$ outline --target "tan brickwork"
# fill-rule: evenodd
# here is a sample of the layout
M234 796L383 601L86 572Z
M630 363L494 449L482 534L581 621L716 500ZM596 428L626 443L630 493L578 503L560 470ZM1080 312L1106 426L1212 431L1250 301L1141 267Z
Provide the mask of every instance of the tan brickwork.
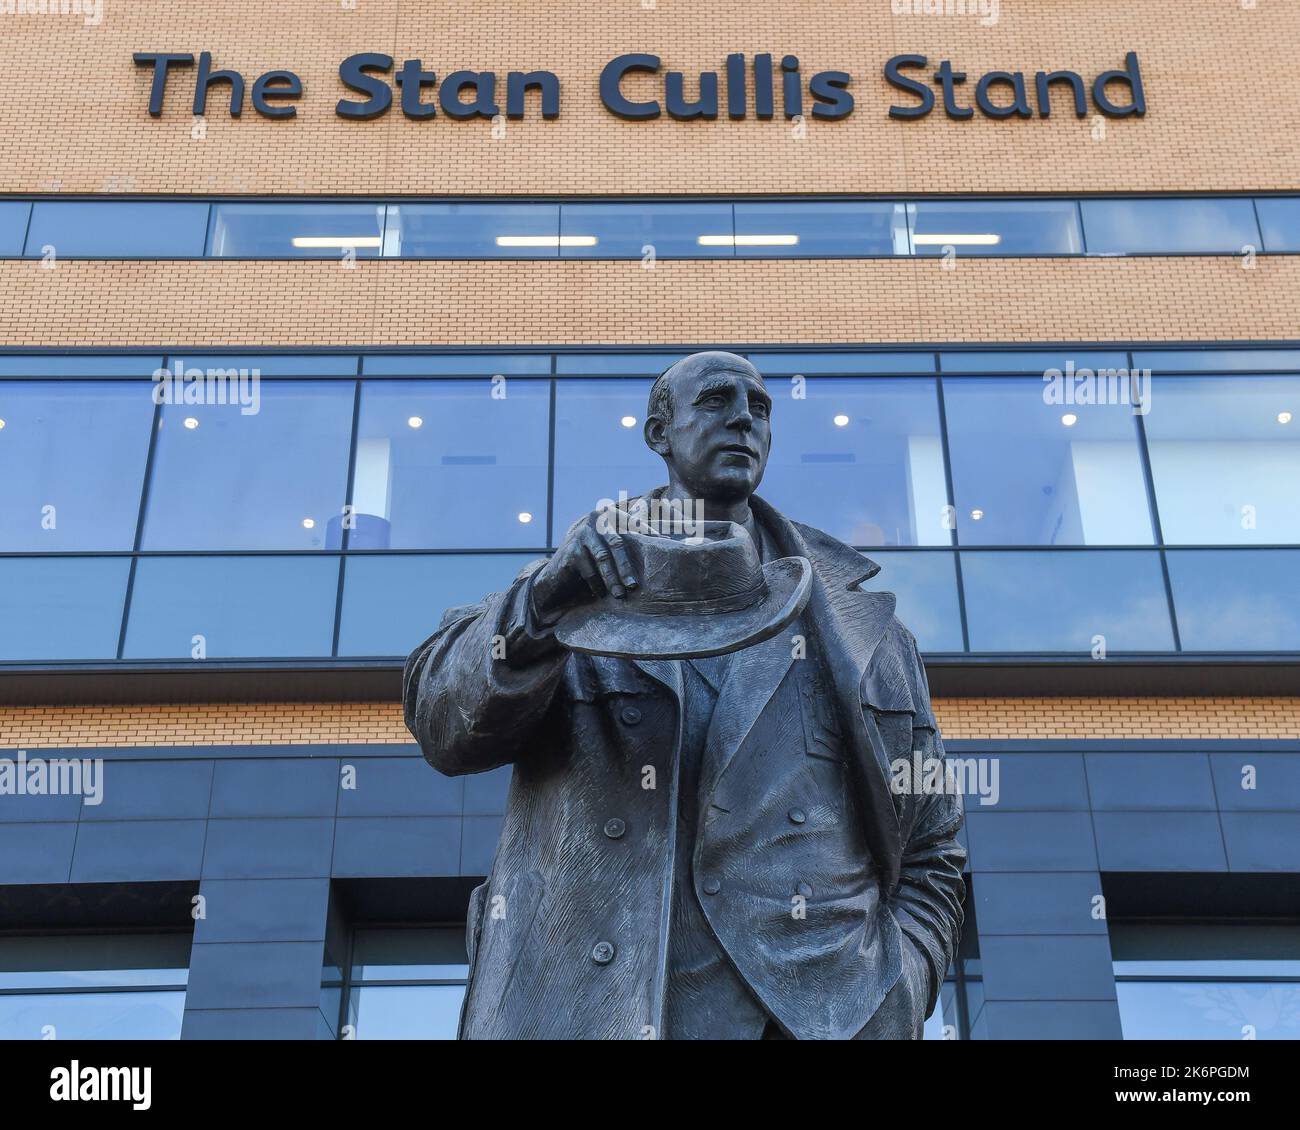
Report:
M183 704L119 706L0 707L0 748L160 746L282 745L322 743L409 743L411 739L403 724L400 705L393 703L264 703L256 704ZM1221 739L1225 738L1300 739L1300 698L967 698L935 700L934 708L946 739Z
M995 27L968 16L895 16L887 0L644 0L359 0L350 10L338 0L107 0L104 22L91 28L75 17L0 17L0 51L6 95L0 102L0 191L31 191L533 193L1262 189L1300 184L1300 88L1291 78L1300 48L1300 3L1281 0L1001 0ZM825 68L849 71L857 108L846 120L811 123L806 140L795 140L785 120L623 122L599 104L597 79L604 62L631 50L657 53L667 69L683 70L689 97L702 70L722 70L727 52L797 54L805 77ZM1107 122L1106 140L1092 140L1091 121L1075 119L1062 94L1052 119L952 122L939 111L918 122L890 121L888 106L908 99L882 79L885 59L902 52L949 60L970 75L962 102L971 102L975 78L988 70L1074 69L1088 78L1121 65L1128 49L1140 56L1149 106L1147 118ZM396 109L375 122L349 122L335 116L339 61L362 50L421 59L441 77L456 69L552 69L563 83L561 116L547 123L535 112L494 141L488 121L407 121ZM146 115L149 72L132 65L134 51L213 52L215 66L240 69L249 83L263 71L287 67L302 76L306 90L296 121L268 122L246 105L242 119L230 120L215 87L204 139L192 138L191 79L182 78L159 121ZM631 97L650 97L657 80L645 75L628 81Z
M1300 336L1300 257L1259 257L1249 271L1234 257L1031 260L965 259L949 271L937 260L660 261L652 270L631 262L358 262L353 270L332 262L59 262L53 270L23 260L0 262L0 292L17 297L0 310L0 346L284 346L778 343L961 342L1292 339Z

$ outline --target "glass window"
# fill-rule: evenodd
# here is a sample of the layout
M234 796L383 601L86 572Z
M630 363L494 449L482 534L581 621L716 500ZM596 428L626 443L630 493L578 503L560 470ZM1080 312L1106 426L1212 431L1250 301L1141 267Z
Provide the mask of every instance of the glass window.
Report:
M56 257L149 258L198 258L203 256L209 205L205 203L124 202L38 202L34 204L25 252L31 258L46 255L45 247L53 247Z
M181 1032L191 939L187 934L10 936L0 939L0 1040L82 1039L87 1040L179 1039Z
M405 355L401 354L385 355L366 355L363 362L365 375L481 375L550 374L551 360L549 354L505 354L497 355L463 354Z
M866 591L891 591L897 595L896 614L916 637L920 649L924 652L959 652L963 650L960 609L958 604L953 554L949 552L884 551L869 555L882 567L879 574L859 586Z
M662 354L629 353L625 354L562 354L557 357L557 373L576 375L644 375L656 377L688 353Z
M437 629L445 609L475 603L491 592L505 591L526 563L537 555L500 554L374 555L350 555L345 564L345 582L339 643L339 656L405 656Z
M1100 545L1151 544L1153 539L1133 406L1121 403L1047 403L1058 398L1047 381L1024 378L965 378L945 380L944 389L959 539L965 545ZM1093 382L1093 400L1113 399L1103 382ZM1089 387L1064 383L1063 389ZM1127 381L1116 386L1128 391Z
M1126 352L1026 351L990 351L945 352L940 354L940 368L945 373L982 373L995 374L1026 373L1040 375L1052 369L1065 370L1070 363L1077 369L1123 369L1129 365Z
M1223 253L1240 254L1245 247L1259 248L1260 241L1252 203L1249 199L1223 198L1190 199L1163 198L1159 199L1082 200L1083 223L1088 253L1094 255L1193 253Z
M642 258L650 253L644 249L652 247L655 258L699 258L734 255L732 205L724 203L635 203L631 204L564 204L561 209L562 254L567 257Z
M952 247L957 255L993 256L1000 255L1020 256L1078 254L1082 248L1076 204L1071 200L1026 200L965 202L930 200L907 205L914 254L921 256L943 255L945 247Z
M813 378L787 392L774 383L769 389L774 399L772 422L773 445L759 494L779 509L854 546L950 545L951 527L934 379L855 379Z
M210 556L143 557L137 563L124 654L125 658L155 659L290 657L319 657L331 654L339 565L337 556Z
M750 354L749 359L764 375L886 373L931 373L935 372L934 353L927 351L908 352L860 353L825 352L807 353L766 353Z
M129 550L133 547L154 408L151 382L85 381L0 382L0 551Z
M28 202L2 201L0 205L0 257L17 257L22 255L24 246L31 206Z
M169 365L175 368L221 369L240 368L257 371L262 377L285 376L356 376L358 369L358 356L342 354L277 354L249 355L234 354L230 355L205 355L187 356L173 355L168 358Z
M390 206L385 255L391 257L414 258L513 258L556 257L559 247L559 206L554 204L514 204L506 203L472 204L404 204Z
M1152 369L1158 372L1205 371L1216 372L1225 370L1255 372L1300 370L1300 350L1241 349L1237 350L1196 350L1141 352L1134 354L1134 365L1139 368Z
M355 387L351 381L243 381L236 398L231 381L225 403L163 404L156 442L143 545L150 549L310 549L340 547Z
M549 431L549 381L480 379L429 381L368 381L363 384L352 494L356 523L348 543L351 549L499 547L545 546Z
M1296 601L1297 580L1300 576L1300 550L1169 551L1167 558L1182 646L1185 651L1300 651L1300 607Z
M395 929L359 929L354 934L352 984L347 1017L358 1039L452 1040L456 1036L468 972L464 925L444 927Z
M0 375L69 377L74 376L133 376L150 377L163 365L163 358L157 355L65 355L49 353L45 354L13 355L0 356Z
M1110 927L1116 986L1123 1033L1125 1040L1300 1040L1300 930L1295 925L1258 923L1142 925L1113 922Z
M1089 654L1103 644L1107 652L1173 650L1173 639L1159 556L1154 552L1111 551L1025 552L963 552L961 563L971 649L977 652L1061 652Z
M380 204L321 203L313 204L250 203L246 204L225 203L213 206L210 254L215 257L250 258L339 258L350 252L361 258L379 257L383 245L385 206Z
M1163 537L1168 544L1300 544L1300 376L1160 377L1152 381L1151 405L1145 425Z
M736 203L735 208L735 247L738 255L791 257L814 256L850 257L908 255L909 251L905 204L885 202L785 202L781 203Z
M1272 253L1300 251L1300 197L1280 198L1259 197L1255 202L1263 239L1263 250Z
M647 447L642 436L651 381L635 379L577 379L557 381L555 440L553 545L558 543L572 523L595 509L602 499L618 499L621 491L633 498L668 480L662 459Z
M115 659L130 563L130 558L24 557L0 559L0 660L23 661Z

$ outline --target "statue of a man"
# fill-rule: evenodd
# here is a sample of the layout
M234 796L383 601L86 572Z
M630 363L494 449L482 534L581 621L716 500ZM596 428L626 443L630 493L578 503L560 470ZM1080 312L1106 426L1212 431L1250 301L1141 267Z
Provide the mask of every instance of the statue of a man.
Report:
M451 775L514 765L504 826L489 878L472 895L467 930L470 976L461 1018L460 1038L920 1038L958 941L963 897L960 794L921 787L897 767L936 763L944 754L915 640L894 616L895 597L856 588L879 568L827 533L793 522L755 495L770 451L772 402L759 371L738 355L709 351L684 358L658 377L650 395L644 440L666 463L669 482L637 502L677 507L733 532L716 545L681 548L641 537L600 510L572 525L554 556L528 566L505 592L447 613L438 631L409 657L404 676L405 719L430 764ZM719 569L690 570L706 547L724 553L722 588L694 598L693 587L717 587ZM668 642L684 616L700 646ZM691 658L627 658L682 653Z

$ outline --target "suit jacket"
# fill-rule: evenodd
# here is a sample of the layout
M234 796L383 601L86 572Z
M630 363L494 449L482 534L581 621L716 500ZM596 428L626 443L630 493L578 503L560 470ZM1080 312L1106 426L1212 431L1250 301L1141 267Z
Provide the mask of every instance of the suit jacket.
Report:
M447 613L438 631L410 655L404 675L404 715L428 762L448 774L515 765L503 828L490 877L472 896L467 933L471 976L461 1017L461 1038L653 1038L661 1032L678 796L676 792L682 694L680 665L672 661L630 661L570 653L531 630L526 597L539 561L529 565L506 592ZM862 919L852 983L840 983L835 960L819 962L790 920L789 893L766 884L773 867L745 831L773 826L761 811L742 825L704 820L694 845L698 894L713 927L752 989L788 1033L798 1037L849 1037L862 1027L906 971L923 969L922 1016L931 1010L955 947L962 917L961 799L952 793L895 792L889 785L895 761L944 756L915 642L894 616L894 596L855 588L879 568L823 531L792 523L755 496L750 506L783 555L805 555L815 568L811 595L802 622L824 670L862 826L861 897L847 908L842 881L831 885L834 907L817 901L828 869L843 871L845 861L820 857L813 829L782 838L812 888L806 911L856 912ZM704 794L708 813L790 802L749 787L733 798L752 750L792 741L783 688L794 659L787 635L743 652L744 679L729 678L710 733L711 768ZM812 752L820 737L801 721L803 751ZM810 962L825 975L802 976ZM720 875L719 890L703 884Z

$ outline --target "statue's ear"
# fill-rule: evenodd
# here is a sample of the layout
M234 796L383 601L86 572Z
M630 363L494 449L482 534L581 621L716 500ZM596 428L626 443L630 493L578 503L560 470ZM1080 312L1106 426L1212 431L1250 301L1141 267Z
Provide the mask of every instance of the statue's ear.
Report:
M667 424L662 418L656 415L652 415L646 418L643 430L644 439L648 447L662 457L667 458L671 452L671 448L667 435Z

